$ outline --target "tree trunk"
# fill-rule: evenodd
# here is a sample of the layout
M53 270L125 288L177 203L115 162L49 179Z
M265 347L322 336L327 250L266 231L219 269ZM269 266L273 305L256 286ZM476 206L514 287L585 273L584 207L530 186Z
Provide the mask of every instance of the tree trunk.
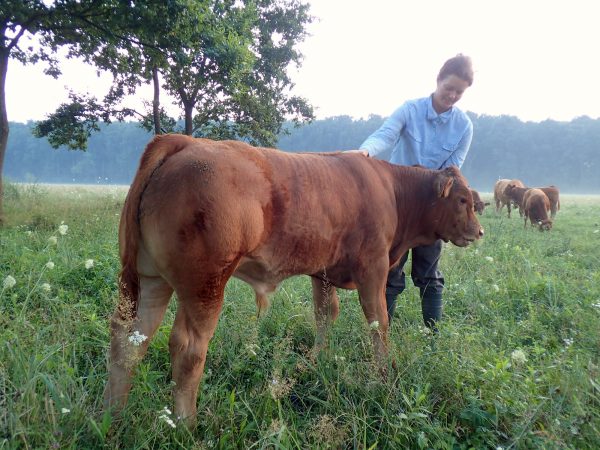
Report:
M185 134L191 136L193 131L193 102L185 102L184 104L185 118Z
M7 72L9 57L9 51L0 53L0 228L4 223L4 212L3 205L4 197L3 174L3 170L6 150L8 140L9 128L6 104L6 93L5 89Z
M153 106L153 112L154 130L156 136L162 133L161 127L160 108L160 103L159 98L160 90L158 74L158 69L155 65L152 69L153 85L154 89Z

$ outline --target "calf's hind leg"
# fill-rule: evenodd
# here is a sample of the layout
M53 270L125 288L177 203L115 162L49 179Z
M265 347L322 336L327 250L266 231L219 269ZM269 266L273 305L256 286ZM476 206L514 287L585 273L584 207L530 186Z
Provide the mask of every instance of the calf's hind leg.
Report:
M135 317L131 317L131 308L126 304L129 300L122 297L111 319L111 340L109 370L109 378L104 391L104 408L113 408L113 412L117 412L125 406L131 385L132 372L137 364L143 357L147 350L151 339L163 318L173 291L170 285L160 276L151 277L140 275L140 292ZM147 338L141 342L143 335ZM140 336L139 340L135 340L136 336Z
M179 418L184 419L189 427L195 424L197 394L200 381L204 370L208 345L214 334L223 302L225 282L220 286L195 290L195 286L206 286L200 282L195 284L188 290L177 290L179 304L169 343L172 367L172 377L175 384L174 391L175 414Z

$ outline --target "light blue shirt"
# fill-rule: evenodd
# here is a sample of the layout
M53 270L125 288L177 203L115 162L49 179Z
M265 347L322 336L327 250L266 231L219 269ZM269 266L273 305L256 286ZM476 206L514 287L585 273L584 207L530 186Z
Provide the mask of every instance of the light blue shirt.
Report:
M418 164L431 169L439 169L454 165L461 167L469 150L473 134L473 125L468 116L462 111L455 107L441 114L437 114L433 108L432 96L408 101L401 106L383 123L381 127L368 137L359 148L368 151L371 157L387 150L392 149L389 162L402 165L413 165Z

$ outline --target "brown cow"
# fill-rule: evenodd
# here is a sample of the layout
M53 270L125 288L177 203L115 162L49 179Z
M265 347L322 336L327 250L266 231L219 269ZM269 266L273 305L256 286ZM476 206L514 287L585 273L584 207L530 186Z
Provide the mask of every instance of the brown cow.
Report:
M559 188L553 185L538 188L543 191L547 196L550 203L551 218L554 219L558 210L560 210Z
M523 217L523 209L524 211L523 199L525 192L531 188L525 187L521 187L511 183L509 185L505 188L504 193L508 200L514 204L518 208L520 216Z
M523 198L526 191L531 188L525 187L520 187L510 184L506 187L505 192L506 196L514 203L518 206L520 215L523 216L523 208L524 210ZM551 218L553 219L560 208L559 190L556 186L552 185L547 187L542 187L536 188L543 191L547 196L550 203Z
M117 411L124 406L130 387L131 372L145 352L175 290L179 303L169 342L174 383L175 414L194 423L198 385L203 372L208 345L216 327L223 302L225 285L232 274L253 286L260 307L283 279L296 274L311 275L317 329L316 348L325 344L326 328L338 315L339 307L335 287L357 289L363 311L371 327L375 356L383 368L386 358L388 321L384 293L388 270L408 249L442 239L464 247L484 234L473 211L473 200L466 181L455 166L440 171L400 166L348 152L299 154L254 147L241 142L198 139L180 135L157 136L148 144L124 205L119 233L121 263L120 300L112 319L109 377L104 396L105 406Z
M486 206L490 205L490 202L483 202L479 194L476 190L472 189L470 189L473 197L474 209L474 211L478 213L480 215L482 215L485 207Z
M548 198L544 192L541 189L533 188L526 191L523 198L524 208L524 215L525 219L524 226L526 227L528 218L530 220L531 226L538 225L540 231L549 230L552 228L552 220L548 218L548 211L550 211L550 203Z
M524 187L524 184L520 180L516 179L508 180L510 179L500 179L495 183L494 190L494 198L496 206L496 212L500 212L503 206L505 205L507 206L508 216L510 219L511 209L511 200L507 196L505 192L506 187L510 184L520 187Z

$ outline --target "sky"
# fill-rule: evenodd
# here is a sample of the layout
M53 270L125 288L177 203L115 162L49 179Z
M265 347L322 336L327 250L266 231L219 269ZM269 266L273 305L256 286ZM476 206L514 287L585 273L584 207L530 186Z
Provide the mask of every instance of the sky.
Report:
M600 2L592 0L306 0L316 21L309 28L310 35L300 46L304 57L301 67L290 72L295 85L293 93L307 98L314 108L318 119L345 114L357 119L374 114L386 116L406 100L426 96L435 91L437 74L445 60L459 53L471 56L475 72L475 81L456 106L478 114L515 116L525 121L540 121L548 119L567 121L580 116L600 118L600 28L597 24L600 16ZM91 92L102 97L111 82L107 76L98 77L94 69L75 61L67 61L63 66L63 76L57 80L42 74L42 66L23 66L12 59L9 66L7 80L7 104L9 120L20 122L42 119L68 98L66 86L78 92ZM139 91L137 98L152 99L150 87Z

